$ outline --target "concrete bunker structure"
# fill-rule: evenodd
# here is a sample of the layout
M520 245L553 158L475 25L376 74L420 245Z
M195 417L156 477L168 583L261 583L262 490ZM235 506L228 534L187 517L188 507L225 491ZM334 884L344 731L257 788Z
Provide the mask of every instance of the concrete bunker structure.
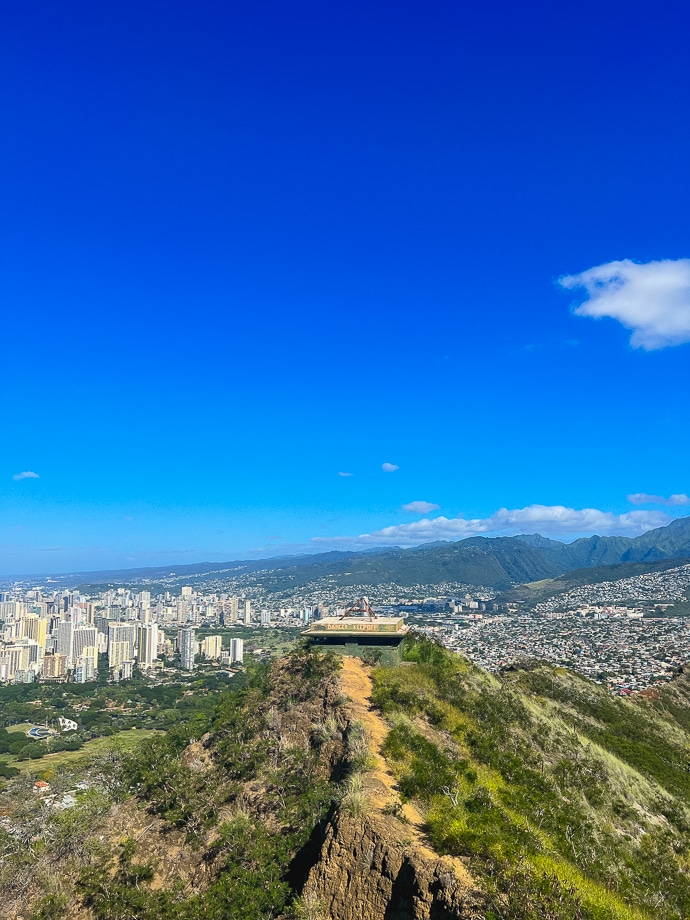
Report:
M402 659L404 639L408 629L404 624L403 617L378 617L374 612L367 598L362 597L340 617L328 617L315 621L302 634L309 642L311 646L325 651L329 650L345 656L361 657L365 660L374 660L391 665L399 664Z

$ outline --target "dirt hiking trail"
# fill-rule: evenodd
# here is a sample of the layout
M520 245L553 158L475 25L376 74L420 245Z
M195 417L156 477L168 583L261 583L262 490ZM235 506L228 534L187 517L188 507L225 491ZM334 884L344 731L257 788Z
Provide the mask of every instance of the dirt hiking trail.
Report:
M340 682L343 694L349 699L344 708L349 720L360 720L365 727L372 756L375 762L374 768L364 773L364 788L371 806L382 815L385 806L398 801L400 797L396 781L380 751L389 731L388 726L378 712L372 708L372 689L371 668L357 657L342 657L343 665L340 674ZM425 834L425 820L412 803L408 802L402 806L402 813L408 824L409 836L417 849L430 859L439 859L438 855L430 847ZM472 888L474 882L465 865L460 859L444 856L442 860L451 867L458 880Z

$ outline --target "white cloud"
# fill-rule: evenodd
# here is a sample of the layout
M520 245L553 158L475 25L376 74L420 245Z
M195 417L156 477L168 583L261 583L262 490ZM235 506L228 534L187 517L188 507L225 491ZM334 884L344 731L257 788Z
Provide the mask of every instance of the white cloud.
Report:
M14 475L13 478L15 481L19 481L27 479L39 479L40 477L38 474L32 471L25 471Z
M398 470L399 466L385 461L382 465L382 470L385 472L394 472Z
M350 472L339 471L337 476L344 477L352 477L354 474Z
M414 514L427 514L438 509L439 511L440 505L424 501L414 501L402 506L402 509L407 512Z
M559 278L560 285L567 289L584 288L589 298L574 309L576 315L598 318L609 317L617 320L633 332L630 341L631 346L650 350L690 342L690 259L658 261L640 264L629 260L615 261L592 268L579 274Z
M489 517L481 519L451 518L440 516L432 519L426 518L413 523L390 526L374 532L353 537L312 537L312 543L337 545L344 548L361 546L382 545L412 546L440 540L456 540L477 535L509 535L537 531L543 534L572 537L588 534L623 534L633 536L669 523L670 518L666 513L658 511L634 511L619 515L591 508L575 509L562 506L548 506L536 504L520 509L500 509Z
M638 505L643 504L661 504L673 506L687 505L690 504L690 497L683 493L673 494L667 497L645 493L634 493L627 496L628 501L632 504Z

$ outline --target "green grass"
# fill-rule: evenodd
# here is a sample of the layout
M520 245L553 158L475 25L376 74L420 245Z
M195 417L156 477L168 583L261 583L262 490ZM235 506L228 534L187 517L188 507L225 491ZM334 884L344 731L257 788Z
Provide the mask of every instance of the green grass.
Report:
M19 723L6 727L7 732L20 732L26 734L31 728L36 727L35 723L27 722Z
M110 748L118 746L125 750L131 750L143 741L161 734L158 730L131 729L123 731L113 736L98 738L88 741L79 751L63 751L45 755L41 758L34 760L18 761L16 756L8 754L2 756L8 765L19 769L22 773L33 774L38 774L74 763L104 752ZM16 726L7 730L17 729Z
M411 637L406 641L407 667L376 669L374 700L393 725L382 750L397 778L402 798L413 799L426 816L429 836L438 851L466 858L498 906L494 916L509 920L679 920L690 916L688 773L690 734L679 719L641 698L635 703L615 698L604 689L564 670L543 666L493 677L426 639ZM681 680L673 690L676 708L690 703Z

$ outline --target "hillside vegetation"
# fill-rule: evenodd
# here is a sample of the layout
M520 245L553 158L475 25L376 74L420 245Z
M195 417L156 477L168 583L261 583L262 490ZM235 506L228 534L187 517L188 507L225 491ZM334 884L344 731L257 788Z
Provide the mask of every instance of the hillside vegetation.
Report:
M56 771L50 780L53 793L71 789L78 799L74 807L64 810L48 807L31 789L32 780L24 776L9 781L0 799L0 915L4 920L82 918L88 920L262 920L292 912L300 866L299 855L332 806L338 788L331 774L339 762L348 768L341 724L336 719L339 659L299 651L270 667L256 667L245 688L223 694L212 712L196 712L169 731L149 739L132 754L114 749L84 765L78 773ZM85 789L74 788L78 778Z
M465 858L489 895L487 917L497 920L583 918L589 920L680 920L690 915L690 881L688 855L690 827L690 716L687 680L681 677L665 694L632 702L613 697L604 689L565 670L540 665L508 671L496 678L423 638L408 641L406 667L376 669L374 699L392 725L383 750L398 780L403 800L413 800L426 815L430 837L438 851Z
M220 583L241 577L248 583L260 583L267 592L283 592L328 578L334 586L397 584L404 586L441 584L451 582L508 589L512 585L552 578L574 570L639 563L643 568L631 570L630 574L653 570L656 561L690 559L690 517L684 517L634 538L615 536L594 536L565 543L536 534L511 537L473 537L453 542L443 542L404 549L395 547L356 552L333 551L321 554L155 568L99 572L54 576L55 584L71 586L80 581L84 590L95 591L106 585L147 585L155 592L174 589L175 584L203 585L207 582Z
M421 636L406 639L405 662L397 668L367 665L299 648L271 665L253 666L244 685L220 694L209 708L188 711L169 731L152 736L134 752L112 747L83 763L54 769L50 778L52 803L72 795L72 806L60 809L42 799L26 774L8 780L0 797L0 919L7 920L421 920L682 920L690 915L690 706L690 679L683 673L662 691L625 701L568 671L536 663L492 676Z

